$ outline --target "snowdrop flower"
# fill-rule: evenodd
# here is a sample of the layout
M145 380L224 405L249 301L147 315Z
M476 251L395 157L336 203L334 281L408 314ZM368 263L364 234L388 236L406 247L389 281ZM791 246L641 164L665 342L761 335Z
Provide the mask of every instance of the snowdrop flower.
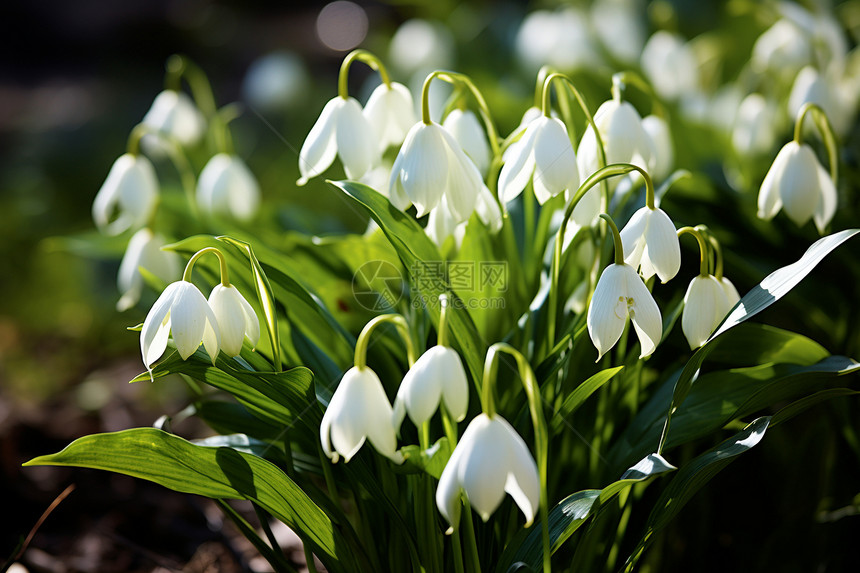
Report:
M191 356L202 343L214 364L220 348L220 334L217 320L205 297L193 283L183 280L171 284L164 290L147 315L141 331L141 350L145 366L151 371L151 366L164 352L167 346L168 336L172 333L176 348L183 360Z
M628 64L636 62L642 51L645 41L645 21L640 3L635 0L606 0L599 2L594 2L591 7L591 23L593 27L605 48L617 59Z
M745 97L740 103L732 134L732 144L739 155L768 153L774 144L776 135L774 128L777 121L777 113L773 106L760 94L754 93Z
M465 418L468 406L469 389L465 371L458 353L450 347L437 345L424 353L412 366L404 377L393 404L394 428L398 429L407 413L415 425L419 427L426 421L430 419L442 401L453 419L459 422Z
M665 119L656 115L650 115L642 119L641 125L644 130L652 140L654 155L653 168L651 174L655 181L661 181L667 177L671 172L674 164L674 150L672 142L671 133L668 124Z
M487 226L491 233L495 234L501 230L503 223L503 216L498 202L489 189L485 186L483 186L478 196L475 209L481 221Z
M740 299L740 296L736 288L730 280L724 276L717 279L720 283L727 300L727 311L734 307Z
M117 281L119 290L122 294L117 304L117 310L121 312L133 307L139 301L143 288L144 281L139 269L143 268L167 283L173 282L180 277L181 269L179 256L175 252L160 250L166 243L163 237L154 233L148 228L144 227L138 231L131 237L119 267L118 277Z
M491 151L484 130L476 116L471 110L453 109L443 121L443 127L448 130L461 147L465 153L476 165L482 176L486 175L489 169L491 160Z
M256 213L260 202L260 190L256 179L242 159L232 154L218 153L207 162L199 176L196 195L198 203L203 211L207 213L230 217L246 222L252 219Z
M323 451L333 462L337 462L341 455L347 463L356 454L367 438L379 453L399 464L403 462L403 457L396 449L396 437L393 423L393 412L380 380L374 371L366 366L361 368L354 366L345 373L332 398L323 416L320 428L320 435Z
M435 122L418 122L410 130L395 160L389 181L389 197L404 195L416 207L419 218L438 205L444 194L451 214L457 222L465 221L474 210L478 195L484 184L478 169L447 130Z
M252 346L256 346L260 336L260 329L258 317L251 306L235 286L220 283L213 288L208 301L217 321L221 338L221 351L232 357L238 356L241 352L244 339L247 337Z
M602 59L586 13L581 9L570 7L559 11L538 10L530 13L524 18L516 36L515 49L517 57L527 70L536 70L545 65L564 71L571 71L579 68L597 66Z
M649 171L653 170L655 150L653 141L642 125L642 120L635 108L627 102L619 101L613 99L605 102L599 107L593 118L602 140L606 156L606 163L631 163ZM592 126L588 125L580 142L577 152L577 161L579 173L584 177L592 174L599 169L597 140Z
M564 191L576 188L579 184L579 171L577 167L577 158L570 141L567 130L560 120L542 115L529 124L521 138L510 146L506 154L507 159L500 173L498 186L501 199L503 203L509 202L521 194L527 183L532 179L535 196L540 204Z
M92 208L93 221L101 231L109 235L116 235L130 229L139 229L149 221L155 210L158 199L158 184L154 168L149 160L144 156L127 153L118 158L113 164L105 181L96 196ZM116 219L111 220L116 212Z
M788 102L788 112L795 118L805 103L814 103L823 109L835 131L844 136L853 124L849 119L851 106L842 97L839 79L834 72L821 74L814 68L808 65L798 73L791 90Z
M539 475L536 464L525 442L504 418L497 414L492 418L482 412L471 421L441 474L436 494L436 503L439 510L451 526L451 532L459 521L461 492L465 493L471 505L486 522L502 501L506 492L510 494L525 516L527 526L531 525L538 508L540 493Z
M401 144L409 130L416 122L413 98L407 87L397 82L392 82L388 85L382 83L373 90L364 108L364 115L375 130L378 138L380 151L384 152L389 146Z
M653 353L662 336L662 320L659 308L648 290L633 267L625 263L608 265L601 275L596 286L587 315L587 330L599 354L597 361L616 344L620 337L629 317L632 322L641 345L640 359L646 357Z
M684 299L684 307L682 315L682 330L692 350L700 347L706 342L710 335L726 315L731 307L728 300L723 284L712 275L700 275L693 278L686 292Z
M430 239L440 248L443 246L449 237L454 237L457 248L461 245L465 232L466 222L458 222L451 213L447 203L447 198L443 196L438 205L431 210L429 214L425 232Z
M645 207L637 210L620 233L625 253L625 263L635 269L639 269L643 279L647 280L656 274L664 284L676 275L680 269L681 262L680 245L675 226L663 209Z
M406 75L420 74L422 79L428 73L424 70L443 69L450 68L455 58L456 52L455 40L449 28L439 22L433 22L418 18L414 18L402 23L393 36L389 48L389 58L393 66Z
M186 146L193 145L200 141L206 129L206 121L201 113L192 101L185 93L169 89L163 91L156 96L151 107L142 120L143 124L173 139Z
M337 155L341 158L347 178L352 179L359 179L379 160L379 143L376 138L376 133L363 113L359 102L351 97L336 96L325 105L319 117L306 138L299 153L299 168L301 175L297 185L305 185L310 178L318 176L332 164Z
M691 48L683 38L678 35L661 30L652 35L643 49L641 56L642 69L657 93L662 97L672 101L684 96L693 94L699 91L699 73L697 59Z
M800 227L812 218L816 226L820 233L824 233L827 225L835 214L837 203L836 189L830 175L826 172L809 146L791 141L780 150L761 185L758 201L758 217L767 220L772 219L780 209L784 209L789 218Z

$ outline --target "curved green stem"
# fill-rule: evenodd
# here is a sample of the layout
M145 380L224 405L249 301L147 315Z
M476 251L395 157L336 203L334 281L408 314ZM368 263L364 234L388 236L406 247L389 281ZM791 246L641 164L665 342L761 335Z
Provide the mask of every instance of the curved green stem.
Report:
M229 127L229 123L241 116L243 109L242 105L238 103L231 103L220 108L212 119L212 122L215 128L215 137L217 150L224 153L230 154L234 153L233 139Z
M652 106L651 111L652 114L665 119L667 114L664 107L656 95L652 87L642 76L635 72L629 70L615 73L612 77L612 89L613 99L619 102L628 85L633 85L649 97Z
M427 76L422 87L421 108L422 122L427 125L431 124L429 105L429 90L432 80L437 78L453 85L461 85L468 89L478 105L479 110L486 129L491 150L494 158L500 156L500 139L492 119L489 108L481 92L467 75L460 73L441 70L437 70Z
M623 244L617 226L611 217L607 213L602 213L598 216L607 223L612 233L614 245L614 264L624 264Z
M140 154L140 142L145 135L154 133L156 133L143 123L139 123L131 131L128 138L126 148L126 152L132 155L136 156Z
M694 228L704 234L711 248L714 258L714 276L720 281L723 277L723 258L720 244L718 240L706 225L698 225Z
M221 284L225 287L229 287L230 286L228 269L226 259L221 251L215 247L206 247L196 252L190 259L187 264L181 280L190 282L193 266L199 258L208 253L213 253L218 257L220 265Z
M700 276L707 276L709 273L709 268L708 261L709 257L708 242L700 231L695 228L687 226L680 229L676 232L679 238L686 233L694 236L699 244L700 252Z
M344 58L340 68L338 80L338 95L345 99L349 97L348 90L348 75L350 67L356 60L366 64L372 69L379 72L381 80L386 86L390 87L391 83L390 77L383 63L377 56L366 50L359 49L353 51Z
M535 434L535 450L540 482L540 494L539 507L542 531L543 561L543 573L550 573L551 551L548 522L547 460L548 456L548 435L539 386L533 371L525 356L509 344L500 342L493 345L489 348L485 365L483 394L489 396L492 402L492 390L488 389L496 378L495 374L498 353L502 352L514 357L517 363L519 376L526 394ZM485 408L484 413L491 418L495 415L489 412Z
M545 65L538 70L536 79L534 99L534 106L539 108L542 104L543 92L543 88L547 77L555 71L551 66Z
M414 346L409 331L408 324L403 316L396 314L379 315L367 323L360 333L355 346L354 363L355 367L362 369L366 367L366 356L371 333L378 326L383 323L393 323L397 329L407 348L407 357L410 368L414 363L416 358Z
M828 158L831 178L835 187L838 177L838 148L833 130L829 120L821 107L811 102L806 102L799 110L795 124L793 140L800 146L802 143L802 128L803 122L807 114L811 114L814 122L820 133L828 153Z
M166 66L167 70L166 85L168 89L180 90L181 78L185 78L191 90L194 99L198 107L207 119L211 119L216 113L216 105L211 85L206 75L200 67L184 55L175 54L168 58Z

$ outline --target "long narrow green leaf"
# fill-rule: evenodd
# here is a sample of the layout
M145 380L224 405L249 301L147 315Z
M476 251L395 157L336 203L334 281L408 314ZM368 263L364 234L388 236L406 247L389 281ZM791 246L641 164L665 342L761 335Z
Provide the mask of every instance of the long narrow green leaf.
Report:
M583 382L571 393L568 396L557 410L551 422L554 430L558 429L563 422L564 418L571 415L596 391L611 379L625 367L623 366L617 366L617 367L605 369L595 374Z
M139 428L119 432L86 436L77 440L58 453L39 457L27 462L24 466L47 465L85 467L116 472L151 481L173 490L218 499L246 499L254 502L293 529L302 532L316 554L330 571L357 571L356 564L348 542L340 530L318 506L283 472L273 464L256 456L225 447L214 448L192 444L177 436L152 428Z

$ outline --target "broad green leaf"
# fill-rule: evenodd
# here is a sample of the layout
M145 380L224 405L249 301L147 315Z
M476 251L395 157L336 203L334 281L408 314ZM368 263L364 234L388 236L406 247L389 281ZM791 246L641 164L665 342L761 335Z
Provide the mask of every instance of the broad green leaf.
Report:
M139 428L112 433L90 435L77 440L58 453L39 457L27 462L25 466L46 465L83 467L111 471L151 481L173 490L218 499L246 499L252 501L291 528L301 532L330 571L357 571L354 555L357 545L349 542L341 531L307 495L275 465L259 457L227 447L210 447L195 445L177 436L152 428Z
M195 445L209 447L227 447L263 458L278 464L283 464L288 461L282 450L267 442L250 437L244 434L229 434L227 435L217 435L206 438L190 441Z
M414 290L412 304L423 304L437 327L441 309L438 303L439 295L445 293L452 297L448 321L451 337L463 357L474 382L478 385L482 378L484 352L488 345L481 337L462 301L451 287L448 277L435 272L425 272L427 264L434 265L441 264L443 260L436 247L414 219L393 207L386 198L368 186L352 181L329 181L332 185L343 191L364 207L382 230L396 251L405 269L414 275L410 283Z
M421 450L420 446L416 445L408 445L401 448L400 451L403 455L405 459L403 466L396 467L394 471L424 472L438 480L441 476L443 470L453 450L449 443L447 437L442 437L432 446L426 450Z
M771 305L785 295L814 269L821 260L837 247L860 232L860 229L848 229L822 238L815 242L797 262L779 269L770 274L758 285L742 297L705 344L695 352L688 362L676 383L660 442L661 451L669 428L672 412L684 401L703 362L714 347L714 342L729 330L752 317Z
M658 454L650 454L625 472L620 479L601 490L585 490L570 495L554 507L549 514L549 527L551 550L554 554L565 541L605 504L620 493L635 484L676 469ZM524 565L529 567L534 571L539 571L542 560L541 523L535 523L530 529L522 531L508 544L496 568L497 573L513 571Z
M279 438L283 429L280 425L267 422L255 416L242 404L220 400L201 400L194 404L195 414L214 430L220 434L246 434L260 440L275 440Z

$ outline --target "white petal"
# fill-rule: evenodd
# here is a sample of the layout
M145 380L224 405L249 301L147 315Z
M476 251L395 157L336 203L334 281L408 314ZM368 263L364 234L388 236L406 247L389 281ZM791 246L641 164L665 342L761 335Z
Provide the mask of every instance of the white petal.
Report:
M485 522L496 509L504 498L507 473L504 469L509 462L508 457L510 446L507 442L507 431L496 418L491 419L479 416L470 423L467 431L477 424L470 443L464 449L459 467L459 480L472 506ZM461 441L466 445L466 432Z
M461 487L458 478L460 472L459 465L463 448L462 441L457 444L440 477L435 496L436 504L440 512L450 525L452 529L458 525L462 506L460 498Z
M477 199L475 209L482 222L487 226L491 233L495 234L501 230L503 223L503 216L499 205L491 191L484 185L482 187Z
M659 208L651 211L645 232L646 256L661 282L665 283L676 275L680 269L681 259L679 239L674 224L665 212ZM653 275L643 273L643 277L646 279Z
M375 132L362 112L361 105L352 97L346 99L338 113L335 131L335 136L338 154L343 164L347 177L354 180L363 176L379 159L379 145L377 141Z
M659 308L647 288L632 268L628 266L628 280L627 287L630 316L641 345L640 359L646 357L653 353L662 336L662 318Z
M587 321L587 326L590 338L598 351L597 361L616 344L622 333L628 317L627 304L627 274L625 267L632 270L632 266L613 264L605 268L598 281L588 310Z
M332 164L337 153L337 144L335 138L335 132L339 111L343 105L344 99L336 96L325 105L319 117L306 138L299 153L299 168L301 176L297 184L302 185L306 184L309 178L318 176Z
M733 284L729 279L724 276L720 281L722 287L727 300L728 310L734 307L736 303L740 300L740 296L737 290Z
M798 226L802 226L813 217L820 198L818 173L817 168L819 164L813 151L808 145L802 144L793 154L780 183L779 191L784 211Z
M653 171L653 178L658 181L662 180L670 174L674 161L674 152L670 129L665 119L655 115L650 115L642 119L641 125L652 141L655 153Z
M213 288L209 297L208 302L216 318L221 338L221 350L229 356L234 357L240 355L245 335L245 317L244 310L239 300L241 296L233 285L226 287L220 283Z
M206 311L211 312L207 302L196 286L189 282L179 280L176 294L171 309L171 329L178 352L184 361L194 353L202 342L206 319Z
M255 348L260 338L260 325L258 316L248 301L239 292L239 301L242 307L245 318L245 334L252 346Z
M553 196L557 195L566 189L575 189L579 184L579 175L574 151L564 124L559 119L542 117L536 121L539 130L536 134L534 145L535 169L534 177L536 189L539 181L549 192Z
M526 520L526 528L531 525L537 512L540 499L540 486L539 475L536 463L523 439L509 423L497 414L496 418L505 428L509 434L508 442L510 450L510 456L507 468L508 473L505 485L505 491L511 495L515 502L523 512Z
M475 205L479 194L484 184L476 165L465 154L457 142L444 128L439 128L448 150L448 180L445 192L447 198L450 211L458 223L467 220L475 210Z
M364 108L363 112L369 123L374 129L379 140L380 151L385 151L389 146L400 144L411 127L416 121L413 102L411 94L407 88L401 84L394 82L389 87L384 84L377 86L371 94Z
M602 200L600 187L596 186L587 191L577 204L572 214L572 218L575 223L581 227L592 226L598 218L601 211L601 206Z
M628 222L620 232L626 263L635 269L639 268L645 248L645 233L648 226L650 210L646 207L642 207L633 214Z
M835 214L837 206L837 193L833 181L829 175L820 164L817 166L818 178L818 187L820 191L820 195L814 216L814 221L817 228L821 234L824 234L827 226Z
M449 131L462 148L466 154L475 164L483 177L489 170L491 155L490 148L484 130L475 114L469 110L454 109L446 117L442 125Z
M149 228L142 228L135 233L129 241L119 267L117 282L120 293L127 293L131 291L135 291L136 295L130 306L135 304L138 301L142 286L143 279L137 269L141 264L147 245L153 240L154 236L152 232Z
M397 399L402 399L410 418L416 426L420 427L424 422L430 419L438 407L441 396L443 378L446 374L439 362L439 353L435 347L422 354L405 375L397 394Z
M448 152L441 131L442 127L435 124L428 125L419 122L409 131L395 164L400 163L400 169L392 171L392 184L399 184L416 208L418 217L423 216L439 203L448 178Z
M458 422L464 419L468 410L469 391L467 377L459 355L453 348L438 346L430 350L436 352L438 367L441 377L441 385L442 399L447 410L453 419Z
M758 211L757 216L762 219L769 220L775 216L778 211L782 208L782 202L780 188L782 184L782 180L787 167L796 151L797 147L796 143L792 141L781 149L767 173L762 183L758 197Z
M170 312L175 297L181 284L177 282L167 286L156 301L146 317L141 330L141 352L144 363L147 368L159 358L166 349L170 328Z
M345 373L333 396L326 411L326 415L330 420L329 424L332 444L337 452L348 462L359 450L364 443L366 436L363 425L363 419L366 399L362 379L364 375L369 369L360 370L354 367ZM324 440L323 446L327 445Z
M728 304L725 292L720 282L710 275L705 276L697 275L691 282L684 297L684 308L682 316L682 329L692 350L703 345L719 322L725 315Z
M520 195L528 182L532 177L535 167L534 146L536 131L533 127L539 119L530 123L521 139L511 145L505 155L506 160L501 170L498 183L499 197L503 204L508 203Z
M362 412L364 431L368 439L377 451L397 463L403 463L403 456L397 451L396 436L393 425L393 412L381 382L376 374L369 367L360 371L362 375L362 391L364 400Z

